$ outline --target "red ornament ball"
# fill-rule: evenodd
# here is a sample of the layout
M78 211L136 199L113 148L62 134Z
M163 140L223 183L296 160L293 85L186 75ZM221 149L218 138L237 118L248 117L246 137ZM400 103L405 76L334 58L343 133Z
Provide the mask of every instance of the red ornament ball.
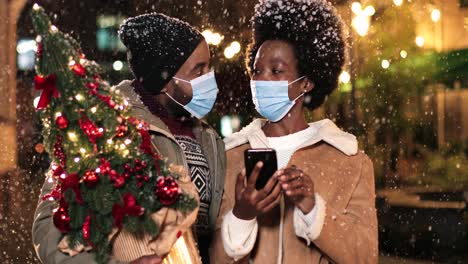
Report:
M114 181L114 187L119 188L123 187L125 184L125 178L122 176L117 177Z
M155 193L158 199L161 203L161 204L166 206L171 205L176 201L179 195L179 188L177 182L171 177L162 177L157 180L157 181Z
M120 177L120 176L117 171L116 171L112 169L112 170L109 171L109 178L113 181L119 177Z
M92 170L87 170L83 176L83 182L85 183L86 187L90 188L94 187L98 184L99 178L96 172Z
M61 206L55 210L53 216L53 221L55 226L63 233L65 233L69 231L70 229L70 218L68 214L67 209L66 207Z
M63 115L59 116L58 116L55 121L58 128L62 130L67 128L69 124L69 122L67 118Z
M72 70L77 76L82 77L86 76L86 71L85 67L84 67L80 64L75 64L72 66Z

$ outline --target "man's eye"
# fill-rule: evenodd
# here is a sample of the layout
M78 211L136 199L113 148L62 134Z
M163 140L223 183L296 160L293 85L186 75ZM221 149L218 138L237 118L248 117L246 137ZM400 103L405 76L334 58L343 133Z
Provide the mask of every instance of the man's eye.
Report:
M279 70L272 70L273 74L279 74L283 72Z
M254 69L253 72L254 75L256 75L260 74L260 70L256 69Z

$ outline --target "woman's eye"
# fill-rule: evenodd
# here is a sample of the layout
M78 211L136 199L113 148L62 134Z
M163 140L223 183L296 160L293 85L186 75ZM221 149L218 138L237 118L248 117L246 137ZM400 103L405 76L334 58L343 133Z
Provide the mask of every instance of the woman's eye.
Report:
M257 69L253 69L253 74L256 75L260 74L260 71Z
M275 74L279 74L283 71L277 70L272 70L272 73Z

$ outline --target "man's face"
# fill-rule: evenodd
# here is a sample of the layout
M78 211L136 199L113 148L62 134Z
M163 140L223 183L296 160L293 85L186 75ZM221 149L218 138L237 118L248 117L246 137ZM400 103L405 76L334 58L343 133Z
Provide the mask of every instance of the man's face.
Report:
M190 81L207 73L210 71L210 67L209 63L210 57L210 53L208 45L204 39L197 47L177 72L174 77L176 77L183 80ZM183 105L187 104L191 101L192 97L192 89L191 84L176 79L172 79L164 88L161 92L166 92L172 97L176 100ZM180 109L181 107L176 104Z

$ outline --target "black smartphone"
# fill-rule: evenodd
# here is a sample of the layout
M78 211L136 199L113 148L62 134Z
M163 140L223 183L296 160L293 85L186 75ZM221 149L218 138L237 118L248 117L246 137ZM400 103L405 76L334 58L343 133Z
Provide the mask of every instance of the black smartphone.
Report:
M249 149L245 150L244 154L246 173L246 177L249 178L257 162L262 161L264 166L262 167L256 182L256 189L259 190L265 187L268 181L277 170L277 158L275 149L265 148L257 148L255 149Z

